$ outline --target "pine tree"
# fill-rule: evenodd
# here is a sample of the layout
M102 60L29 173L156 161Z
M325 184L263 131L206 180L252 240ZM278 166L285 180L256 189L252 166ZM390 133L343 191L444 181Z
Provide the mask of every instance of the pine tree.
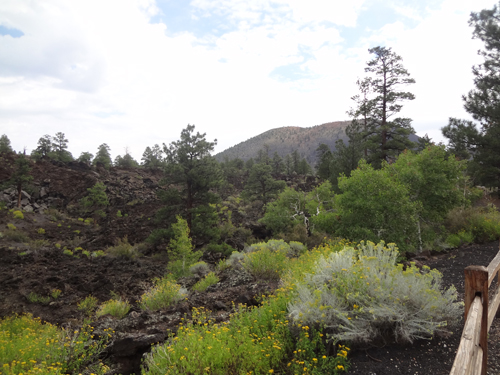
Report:
M141 159L142 161L142 165L146 168L161 168L164 163L163 160L163 152L158 144L154 144L153 148L147 147L146 148Z
M68 150L68 139L65 138L65 134L61 132L57 132L55 136L51 138L52 142L51 147L52 151L49 155L54 159L63 162L68 162L74 160L71 154Z
M98 147L98 150L95 157L93 161L93 165L101 165L105 168L108 168L112 166L112 162L110 152L110 148L105 142Z
M3 153L12 153L13 151L12 146L11 148L11 143L7 135L3 134L0 138L0 154Z
M371 75L357 83L361 94L353 97L357 106L348 112L353 118L352 132L361 140L367 158L374 166L380 167L382 161L393 159L404 150L416 146L407 138L414 131L411 125L411 119L398 117L392 118L402 110L402 102L416 98L411 92L399 91L400 86L414 83L415 79L409 78L409 72L401 64L402 58L388 48L379 46L368 50L376 56L367 63L365 71Z
M50 153L52 152L52 139L50 135L45 135L39 139L37 148L33 150L31 156L37 160L48 158Z
M213 150L216 143L207 141L204 134L194 133L195 125L189 125L181 131L181 140L172 142L168 147L164 144L164 150L166 157L165 175L162 181L166 188L158 195L165 205L159 212L159 218L167 225L173 223L177 215L183 217L186 221L192 236L201 240L212 239L218 235L213 230L214 225L213 221L215 213L213 206L219 198L212 190L221 184L222 174L217 162L210 154Z
M269 165L263 164L254 164L250 172L245 188L243 192L243 196L251 201L260 200L264 205L277 196L280 191L284 189L286 185L285 181L278 181L273 178L271 173L273 168Z
M500 186L500 180L500 8L496 5L491 9L485 9L478 13L472 13L468 24L474 27L473 38L479 39L484 42L484 49L478 52L484 59L483 63L472 68L474 76L475 88L463 97L465 108L478 123L479 127L472 121L450 118L449 124L442 129L443 135L449 139L449 150L464 158L473 158L471 169L479 182L487 186Z

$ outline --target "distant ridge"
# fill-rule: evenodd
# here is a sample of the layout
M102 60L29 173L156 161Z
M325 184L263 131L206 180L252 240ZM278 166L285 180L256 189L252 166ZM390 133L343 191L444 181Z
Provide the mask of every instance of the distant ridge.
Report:
M239 158L245 161L256 157L260 149L264 149L265 144L269 149L269 158L273 156L274 152L283 157L295 150L312 165L316 165L316 150L321 143L327 144L331 150L335 150L335 142L339 139L343 139L347 144L347 138L345 130L351 121L337 121L305 128L297 127L284 127L272 129L229 148L215 155L215 157L220 163L226 159L230 160Z

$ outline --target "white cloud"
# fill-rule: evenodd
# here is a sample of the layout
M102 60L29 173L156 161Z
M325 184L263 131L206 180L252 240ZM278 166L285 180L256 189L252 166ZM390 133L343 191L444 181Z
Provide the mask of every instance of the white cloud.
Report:
M351 103L349 98L356 93L355 83L369 58L367 49L378 44L386 44L403 57L405 65L418 82L412 90L418 98L404 110L414 119L418 132L434 135L450 116L463 116L460 96L471 88L470 66L478 61L475 52L480 44L471 40L471 30L466 26L470 9L454 1L446 0L441 7L422 14L408 7L395 9L416 20L417 26L413 28L399 21L386 25L352 47L345 44L341 32L346 26L354 30L363 1L345 2L319 1L276 1L196 0L191 3L191 15L199 20L210 19L217 23L217 35L208 29L203 36L187 31L172 33L168 23L150 23L150 18L161 11L153 0L73 0L47 0L43 2L5 0L0 3L0 24L24 31L23 38L0 37L0 120L15 149L20 150L26 145L31 150L41 136L63 131L69 140L70 150L77 156L83 151L94 152L101 143L108 143L114 155L123 154L126 146L138 160L146 146L178 139L181 129L192 123L211 140L219 138L218 151L272 128L282 126L308 126L344 119ZM298 79L284 79L272 74L277 68L297 73ZM492 1L485 1L477 10L492 6Z

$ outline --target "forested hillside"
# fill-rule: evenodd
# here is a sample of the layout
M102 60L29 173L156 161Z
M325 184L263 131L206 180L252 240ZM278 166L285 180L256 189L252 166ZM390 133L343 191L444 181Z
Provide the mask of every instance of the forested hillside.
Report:
M268 146L268 154L273 155L275 151L282 158L296 150L306 159L309 164L314 165L316 162L316 150L320 144L327 144L331 149L335 149L335 142L340 139L347 141L345 130L350 121L337 121L311 127L307 128L295 127L285 127L272 129L248 140L231 147L215 155L216 159L220 162L226 159L231 160L237 158L241 159L245 161L251 158L255 158L260 150Z

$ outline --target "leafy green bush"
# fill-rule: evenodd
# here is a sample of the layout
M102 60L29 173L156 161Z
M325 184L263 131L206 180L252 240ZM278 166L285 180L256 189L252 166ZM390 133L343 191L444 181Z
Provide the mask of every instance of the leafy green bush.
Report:
M91 316L96 308L98 304L98 302L97 298L92 296L93 295L89 295L82 301L78 303L78 310L79 310L85 313L86 315Z
M460 237L460 244L473 242L478 243L483 243L496 240L500 238L500 213L493 205L486 207L474 207L463 209L456 209L450 212L445 222L445 226L452 234L447 238L447 242L456 244Z
M22 219L20 220L24 219L24 217L23 213L19 210L15 210L14 212L13 210L13 214L12 212L14 218L17 219Z
M333 341L348 341L354 343L372 343L381 340L393 340L397 342L410 342L418 338L430 338L434 333L445 331L445 326L458 320L461 313L461 303L457 302L457 292L453 286L444 291L441 290L441 273L424 266L422 272L413 265L404 270L402 264L396 265L398 253L393 243L385 247L383 242L376 245L369 242L360 244L358 253L352 247L320 259L315 268L298 287L298 298L289 305L290 316L295 323L311 326L324 326L329 334L329 339Z
M84 373L102 375L110 369L99 360L99 355L105 347L108 336L95 340L91 326L85 326L75 331L65 331L49 323L42 323L39 318L34 318L30 315L6 317L0 320L0 353L1 373L7 375L22 374L38 374L42 375L57 374Z
M446 239L446 243L452 247L456 248L464 244L474 243L474 236L471 232L467 232L464 230L460 230L457 234L453 234L449 235Z
M46 296L41 296L34 292L30 292L27 298L29 302L34 303L48 304L50 301L50 297Z
M222 253L225 257L231 254L235 249L226 243L218 244L211 243L207 245L206 250L218 253Z
M163 278L154 280L154 287L143 294L139 303L140 309L155 311L165 308L180 300L186 296L186 291L178 285L172 277L165 277Z
M106 249L106 253L112 256L117 257L123 257L132 259L141 256L140 252L138 251L136 246L130 244L126 235L123 239L118 239L115 246L109 247Z
M38 234L45 234L45 229L43 228L39 228L37 231Z
M266 243L258 243L246 248L247 253L245 253L242 263L243 268L256 277L271 280L279 280L281 273L285 270L288 258L287 257L290 247L282 240L271 240Z
M209 286L216 284L219 282L219 277L215 275L215 273L214 272L210 272L201 280L196 283L192 288L193 290L201 292L206 290Z
M120 299L112 299L103 303L99 308L96 313L97 317L109 314L118 319L122 319L130 310L130 305L128 301L124 301Z

